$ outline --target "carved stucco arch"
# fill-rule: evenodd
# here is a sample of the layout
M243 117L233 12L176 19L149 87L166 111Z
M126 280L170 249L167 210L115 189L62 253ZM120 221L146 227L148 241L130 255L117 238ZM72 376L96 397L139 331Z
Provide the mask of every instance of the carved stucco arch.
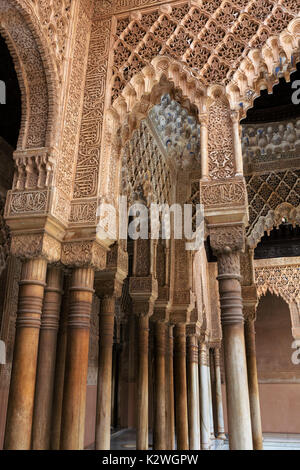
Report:
M247 238L247 243L249 247L254 249L258 244L266 231L268 235L273 228L278 228L283 221L283 219L294 226L300 225L300 206L296 207L292 206L290 203L284 202L274 210L270 210L266 216L261 216L255 225L250 233Z
M193 115L196 115L204 104L206 95L206 90L201 83L190 74L188 68L176 61L167 57L157 56L137 74L133 76L129 83L127 84L121 94L114 102L108 111L108 115L115 121L115 125L122 138L123 143L130 139L133 131L146 116L151 108L158 103L162 95L167 93L176 94L176 100ZM129 131L128 135L122 135L121 129L124 125L124 122L128 123Z
M292 335L295 339L300 339L300 312L299 305L295 300L291 300L286 292L280 289L278 289L270 283L267 282L257 290L259 300L269 292L272 295L274 295L282 299L287 305L289 309L291 323Z
M13 60L17 75L21 92L22 106L22 117L17 149L21 150L44 147L53 145L55 140L55 125L58 108L58 85L55 70L50 51L43 37L38 20L30 14L30 9L26 8L23 1L9 0L0 0L0 33L4 38Z
M296 69L296 65L300 58L300 18L294 18L290 23L286 29L279 34L270 36L261 49L255 48L251 49L234 73L232 78L226 87L226 92L232 108L241 108L241 118L245 117L248 109L252 107L255 99L259 96L262 89L267 89L270 94L274 86L279 83L279 77L284 76L288 81L290 76Z

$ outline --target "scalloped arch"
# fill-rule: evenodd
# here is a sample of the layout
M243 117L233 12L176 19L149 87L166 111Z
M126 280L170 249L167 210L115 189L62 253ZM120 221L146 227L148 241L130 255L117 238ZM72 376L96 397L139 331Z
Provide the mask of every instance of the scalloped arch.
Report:
M258 244L266 231L269 234L274 227L278 228L284 218L288 222L294 226L300 225L300 206L296 207L293 206L289 203L283 202L274 210L270 210L266 216L261 216L253 228L253 229L247 238L247 243L251 248L255 248Z
M154 105L159 103L161 96L168 93L186 109L192 115L196 117L201 110L205 105L207 90L193 77L191 77L185 67L181 64L167 57L156 57L151 63L143 68L142 71L133 77L123 90L121 94L114 102L107 112L107 127L120 133L123 143L130 139L133 131L138 127L141 120L145 118L150 110ZM114 124L111 128L112 121Z

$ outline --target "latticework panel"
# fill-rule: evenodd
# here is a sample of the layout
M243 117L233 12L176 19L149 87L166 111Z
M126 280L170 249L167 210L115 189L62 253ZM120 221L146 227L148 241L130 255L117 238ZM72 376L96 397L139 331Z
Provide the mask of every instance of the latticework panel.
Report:
M270 210L274 210L285 201L295 207L297 207L300 203L300 169L293 170L288 170L280 172L271 172L263 174L256 174L246 177L249 207L249 216L250 218L247 233L250 234L259 217L267 215Z
M145 121L142 121L139 129L135 131L130 142L127 143L123 153L122 172L122 193L127 194L130 199L135 194L139 194L141 186L143 189L144 193L151 193L151 200L160 204L169 203L171 196L171 183L172 185L170 170L163 155L149 130Z
M257 289L258 296L264 295L269 290L270 292L282 297L289 305L293 301L299 304L300 302L300 264L296 265L282 266L272 266L257 268L255 270L255 274Z
M197 77L205 84L214 83L228 83L232 75L251 48L261 48L269 37L284 30L299 12L300 8L298 2L291 0L250 0L223 1L217 0L203 1L197 6L192 6L187 2L179 4L170 4L166 7L143 11L137 15L118 18L115 35L113 73L112 102L116 99L133 76L139 72L157 56L162 55L168 56L186 64Z

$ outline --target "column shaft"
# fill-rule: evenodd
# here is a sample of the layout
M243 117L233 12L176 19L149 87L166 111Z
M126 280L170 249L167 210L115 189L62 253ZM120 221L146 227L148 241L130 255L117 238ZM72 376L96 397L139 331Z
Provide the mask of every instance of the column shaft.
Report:
M173 357L174 342L173 339L173 326L168 326L168 350L166 364L166 416L167 434L166 438L167 440L166 445L168 450L175 450L175 421L174 398L174 380Z
M200 380L200 417L201 439L201 450L209 450L210 446L210 413L209 400L208 377L207 350L207 347L205 343L201 343L199 349Z
M255 337L255 329L254 320L248 318L245 323L245 339L246 347L247 365L248 377L249 393L250 407L252 428L253 450L263 450L263 441L261 419L260 407L259 392L257 371Z
M67 324L69 309L69 299L70 275L66 275L64 282L64 295L62 300L62 304L60 316L60 323L58 332L56 358L55 373L52 411L51 438L51 450L60 450L61 423L63 398L64 382L66 355L67 343Z
M201 174L201 178L205 180L209 179L209 166L208 145L208 119L206 114L202 114L204 115L200 115L201 127L200 125L201 139L201 167L202 169Z
M90 326L90 317L93 298L94 269L90 268L75 268L72 273L72 277L70 291L70 300L68 322L68 331L64 389L61 434L61 450L81 450L84 446L84 438L85 416L88 363L89 340Z
M174 358L175 380L175 387L176 419L176 425L177 447L178 450L189 450L188 427L187 393L186 366L186 328L185 324L176 324L174 331Z
M229 267L234 270L239 272L239 254L232 255L222 255L218 258L219 268L219 284L224 350L224 354L226 381L227 412L228 416L229 444L231 450L249 450L253 449L252 442L251 424L246 361L244 333L240 278L239 274L224 273L224 269Z
M96 450L110 450L110 436L111 414L111 399L112 377L112 356L114 325L115 301L114 297L104 297L101 302L101 310L99 318L99 348L98 371L97 401L96 420Z
M42 259L35 259L23 262L20 285L18 309L17 315L15 344L10 389L8 407L4 448L10 450L29 450L31 445L31 439L36 371L39 336L47 266L47 262Z
M226 439L224 427L223 405L222 396L221 374L220 367L220 353L219 349L215 348L214 351L214 360L216 388L215 387L216 392L217 424L217 438L224 440Z
M210 362L210 354L208 350L208 357L207 362L208 366L208 384L209 398L209 402L210 422L210 433L211 447L213 444L213 442L215 438L214 429L214 423L213 408L212 389L211 379Z
M164 323L156 322L154 327L155 329L155 395L154 399L155 405L154 428L154 449L159 450L166 450L166 405L165 407L166 394L165 359L166 349L166 327Z
M138 370L137 411L137 450L148 450L148 369L149 371L148 362L148 353L149 331L149 316L139 316L138 321L138 340L139 362Z
M199 401L199 379L198 356L198 341L197 336L193 335L188 337L188 396L189 418L189 446L190 450L200 450L200 424Z
M50 444L51 416L52 410L53 392L55 367L57 336L62 292L62 272L60 268L54 267L49 267L47 275L47 285L45 289L44 302L41 324L39 343L35 397L33 420L32 439L32 450L50 450Z

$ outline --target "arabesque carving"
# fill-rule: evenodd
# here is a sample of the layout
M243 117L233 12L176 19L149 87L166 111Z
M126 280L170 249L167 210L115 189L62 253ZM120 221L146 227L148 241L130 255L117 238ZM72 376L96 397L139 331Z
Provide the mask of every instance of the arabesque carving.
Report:
M281 1L271 1L254 0L241 2L204 2L199 5L190 5L186 2L179 5L170 4L165 7L157 7L151 11L141 11L139 15L134 15L119 19L116 26L116 38L114 46L114 64L113 101L120 95L132 77L150 63L158 55L169 57L190 67L191 71L203 84L220 83L238 87L240 96L246 91L241 85L241 75L247 73L246 67L242 67L244 58L251 61L252 57L248 58L250 51L255 48L260 49L270 36L278 35L292 23L298 12L293 2L286 2L283 6ZM288 59L291 55L291 49L295 44L291 33L288 37L282 38L283 49ZM269 65L268 58L262 53L259 57ZM255 56L253 68L259 64ZM257 77L253 77L253 71L248 69L252 76L252 83ZM241 72L233 77L234 70ZM275 55L274 62L278 59Z
M295 226L300 224L300 206L294 207L288 203L282 203L273 210L269 210L266 216L262 216L260 217L250 233L247 238L247 243L251 248L255 248L260 241L266 231L269 236L271 230L274 228L278 228L282 223L289 223Z
M51 263L59 262L61 258L61 242L57 240L48 234L43 234L39 233L37 234L13 234L11 244L11 254L18 258L24 259L41 258L45 258Z

